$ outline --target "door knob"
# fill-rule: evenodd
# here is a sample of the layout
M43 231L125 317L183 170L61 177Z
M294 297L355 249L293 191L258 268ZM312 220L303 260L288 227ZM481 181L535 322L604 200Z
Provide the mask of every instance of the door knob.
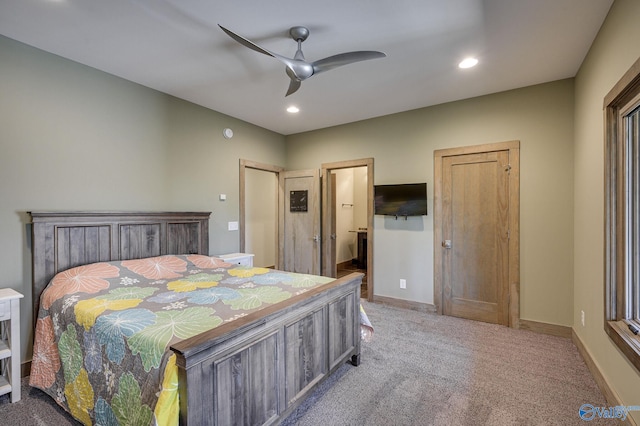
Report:
M444 240L442 243L442 247L446 249L451 249L452 247L452 241L450 240Z

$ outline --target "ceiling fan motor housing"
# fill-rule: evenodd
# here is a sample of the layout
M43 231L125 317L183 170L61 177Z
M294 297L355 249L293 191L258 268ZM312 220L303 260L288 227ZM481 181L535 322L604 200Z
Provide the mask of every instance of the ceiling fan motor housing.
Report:
M292 38L297 41L304 41L308 38L309 34L309 30L305 27L299 26L295 26L291 28L290 29L289 33Z

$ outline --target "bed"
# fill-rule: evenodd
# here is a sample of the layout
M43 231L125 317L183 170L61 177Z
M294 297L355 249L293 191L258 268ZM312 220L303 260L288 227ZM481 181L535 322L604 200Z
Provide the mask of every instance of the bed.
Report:
M337 279L229 264L209 254L208 233L209 213L191 212L32 212L33 306L36 326L31 384L43 390L84 424L125 424L246 425L277 424L293 411L315 387L347 361L356 366L360 364L360 273Z

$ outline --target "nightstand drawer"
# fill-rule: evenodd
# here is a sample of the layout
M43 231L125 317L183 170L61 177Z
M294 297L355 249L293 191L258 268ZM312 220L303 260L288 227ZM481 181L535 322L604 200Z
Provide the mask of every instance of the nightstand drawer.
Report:
M0 321L2 321L10 319L11 315L11 301L7 300L3 301L0 301Z
M231 262L233 263L237 263L238 265L247 266L252 266L252 259L249 257L245 257L241 258L235 259Z
M251 267L253 266L253 259L254 255L245 253L234 253L230 254L219 255L218 257L229 263L238 264L236 265Z

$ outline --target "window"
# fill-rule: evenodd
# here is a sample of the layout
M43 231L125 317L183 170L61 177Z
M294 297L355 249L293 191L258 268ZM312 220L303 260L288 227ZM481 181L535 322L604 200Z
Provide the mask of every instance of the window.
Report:
M636 368L640 371L640 60L638 60L609 93L605 98L605 261L605 331Z

